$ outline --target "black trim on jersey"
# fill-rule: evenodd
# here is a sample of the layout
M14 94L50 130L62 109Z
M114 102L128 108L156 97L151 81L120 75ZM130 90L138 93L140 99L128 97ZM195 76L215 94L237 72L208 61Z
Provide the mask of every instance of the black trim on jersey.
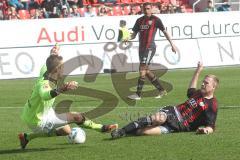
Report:
M118 40L116 41L120 42L121 41L123 36L123 33L120 29L118 35Z
M188 88L187 93L187 97L189 98L195 94L197 92L196 88Z
M57 91L59 90L55 89L54 89L50 91L50 94L52 98L53 98L59 95L61 93Z
M205 99L206 101L210 101L206 103L209 103L209 107L206 112L206 121L205 126L209 126L213 128L213 129L215 128L215 124L217 116L217 109L216 107L216 111L214 107L218 105L213 103L217 103L215 98L212 99Z

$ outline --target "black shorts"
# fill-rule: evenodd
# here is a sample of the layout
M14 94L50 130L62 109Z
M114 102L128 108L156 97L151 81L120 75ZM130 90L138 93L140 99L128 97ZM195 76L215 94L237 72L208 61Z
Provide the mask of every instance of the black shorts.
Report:
M176 113L173 106L167 106L162 108L158 111L161 112L163 112L167 114L167 117L166 122L161 125L162 126L166 126L172 130L174 131L172 132L178 132L187 131L187 130L178 119L176 115Z
M156 48L149 48L142 51L139 51L139 60L141 64L151 65L150 64L152 59L155 54L156 50Z

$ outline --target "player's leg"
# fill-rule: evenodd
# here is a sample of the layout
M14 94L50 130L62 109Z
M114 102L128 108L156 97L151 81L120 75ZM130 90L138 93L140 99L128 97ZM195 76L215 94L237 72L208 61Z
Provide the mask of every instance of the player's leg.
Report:
M139 100L141 99L141 95L142 91L145 81L146 75L147 63L148 57L147 59L148 54L148 50L143 50L145 51L139 51L139 59L140 63L139 68L139 76L137 84L137 90L135 94L128 96L129 99L135 100Z
M162 125L164 126L152 126L144 128L137 130L137 135L157 135L171 133L173 132L173 128L172 130L169 126L166 125Z
M85 120L83 124L81 126L85 128L92 129L93 129L100 132L109 132L113 130L118 128L118 124L110 124L106 125L93 122L95 121L89 120Z
M66 136L70 134L71 134L71 129L70 125L66 125L58 128L56 128L56 135L59 136Z
M105 125L93 122L92 120L86 120L85 116L81 113L77 112L68 112L70 113L56 114L56 118L54 118L54 122L55 126L71 123L75 123L81 127L89 128L92 129L103 132L108 132L114 129L118 128L118 124L113 124Z
M84 116L81 113L73 112L58 114L56 114L52 107L51 109L50 109L46 112L45 112L39 125L37 126L28 126L34 131L31 133L20 133L19 136L20 144L22 149L24 149L29 142L30 141L36 138L44 137L61 136L62 136L63 130L63 129L59 131L55 129L70 123L75 123L79 125L83 124L83 123L85 120ZM68 131L70 134L69 128ZM65 131L68 129L64 128L66 129Z
M84 123L85 119L85 118L81 113L77 112L67 112L69 113L58 114L57 117L58 117L64 121L66 121L68 123L76 123L78 125L82 125Z
M86 128L95 130L101 132L108 132L112 131L112 130L117 128L118 126L117 124L113 124L105 125L99 123L95 123L95 122L89 119L85 119L83 123L79 126ZM68 121L68 123L75 123L74 118L71 116L77 116L78 114L77 112L74 112L70 113L64 117L63 115L61 119L68 119L65 121ZM57 117L61 117L59 114ZM68 118L64 118L66 117L68 116Z
M140 74L137 85L137 89L136 93L140 98L141 96L142 90L145 82L146 74L146 66L147 68L146 64L142 63L141 62L139 69L139 74Z
M137 130L136 134L139 135L157 135L161 134L161 130L160 127L156 126L152 126L148 127Z
M71 127L69 125L65 125L65 126L60 127L56 129L52 129L51 131L47 132L43 131L42 128L37 128L39 127L32 128L33 130L33 132L29 133L21 133L17 136L19 136L20 144L22 149L26 149L25 148L30 141L36 138L44 137L61 136L65 136L70 134L71 132Z
M70 113L66 113L67 121L69 123L76 123L77 125L86 127L97 130L103 132L109 132L113 130L114 129L118 128L118 125L116 124L104 125L96 123L91 120L86 120L84 116L80 113L76 112L68 112ZM64 115L61 115L62 119L64 119Z
M26 145L32 140L36 138L45 137L60 136L68 134L66 133L71 133L71 129L70 126L66 126L63 128L59 130L56 130L56 128L61 127L67 124L68 124L68 116L66 113L62 114L56 114L54 110L52 108L48 110L50 111L44 113L42 117L42 119L39 125L35 126L29 126L29 128L31 128L33 132L29 133L21 133L18 135L20 142L21 148L24 149L25 149Z
M161 125L166 122L167 116L168 115L164 112L162 112L160 111L150 116L144 117L139 118L137 121L134 121L132 122L120 129L114 130L111 134L111 135L113 139L122 137L129 134L136 134L137 130L147 127L152 126L156 126Z
M30 141L36 138L45 137L59 136L63 136L67 135L71 133L71 129L69 125L65 125L71 123L75 123L78 125L87 127L98 130L102 132L109 132L113 130L114 129L118 128L118 125L116 124L105 125L94 123L93 121L89 120L85 121L85 117L80 113L76 112L73 112L58 114L55 113L54 110L50 110L47 114L43 116L43 119L40 126L32 127L30 125L30 129L31 127L33 131L32 133L20 133L19 136L20 143L22 148L24 149L28 143Z
M103 126L104 125L96 123L91 120L85 120L83 124L82 123L82 127L90 129L94 129L95 130L100 131Z
M71 123L75 123L81 127L83 127L93 129L102 132L109 132L113 130L114 129L118 128L118 124L113 124L105 125L93 122L92 120L85 120L85 118L81 113L77 112L68 112L70 113L57 114L53 115L51 120L54 125L54 128L61 126L65 124ZM71 128L67 130L69 131L67 132L71 132ZM68 129L66 128L62 128L66 130ZM61 131L60 129L59 131ZM57 133L58 135L58 132Z
M129 99L138 100L142 99L141 98L141 95L143 87L145 82L146 72L146 64L140 63L139 70L139 76L137 84L137 90L135 94L128 96Z
M38 137L47 137L48 135L47 133L39 132L35 133L37 132L32 132L30 133L19 133L18 136L20 143L21 149L25 149L30 140L31 140Z
M166 91L160 83L159 79L154 75L154 73L149 70L149 67L147 67L146 70L146 75L149 80L153 85L154 86L156 87L159 92L159 95L154 98L160 98L168 93ZM146 64L150 65L151 62L154 55L155 55L156 49L157 48L150 48L148 51L148 57L146 63Z
M167 95L167 92L160 83L159 79L155 76L153 72L151 72L148 68L146 75L149 80L153 85L154 87L155 85L155 87L159 92L159 94L154 98L162 98L162 96Z
M52 130L48 132L44 132L41 130L36 131L31 133L26 134L26 137L28 141L29 141L35 138L42 137L60 136L64 136L67 135L71 133L71 127L69 125L65 125L58 128L54 129L52 129Z

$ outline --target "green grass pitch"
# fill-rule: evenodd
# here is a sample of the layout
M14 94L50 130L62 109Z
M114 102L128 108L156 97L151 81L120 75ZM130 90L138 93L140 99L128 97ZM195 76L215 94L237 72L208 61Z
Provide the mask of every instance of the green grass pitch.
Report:
M86 143L79 145L68 144L66 137L55 137L35 139L29 143L25 151L20 151L17 133L24 131L30 131L24 123L20 119L21 109L30 94L35 79L1 80L0 85L1 96L0 97L0 120L1 124L0 139L0 160L36 160L40 159L59 160L68 160L101 159L112 160L119 159L123 160L128 159L138 160L143 159L180 160L240 160L240 71L238 66L231 67L211 68L205 69L201 75L200 80L206 74L212 73L217 75L220 79L220 87L216 93L219 103L219 107L217 121L217 129L215 133L209 136L203 135L195 135L195 133L177 133L165 135L155 136L129 137L116 140L109 140L111 134L102 134L92 130L86 129L87 137ZM104 91L111 93L118 97L119 101L118 106L112 111L93 120L103 123L119 123L120 127L129 122L129 120L136 118L140 115L155 112L159 107L170 104L174 105L184 101L186 98L186 90L193 73L193 69L187 70L175 70L169 71L161 78L173 85L173 89L168 95L161 99L145 98L137 102L135 106L129 106L122 100L118 96L113 86L109 75L100 75L94 83L90 83L84 82L82 76L76 77L69 77L69 79L78 81L80 85L87 87ZM100 100L84 96L62 95L57 98L57 102L70 99L74 101L71 108L72 111L84 111L92 109L100 104ZM136 77L138 73L131 73L128 77ZM145 90L153 89L153 86L146 86Z

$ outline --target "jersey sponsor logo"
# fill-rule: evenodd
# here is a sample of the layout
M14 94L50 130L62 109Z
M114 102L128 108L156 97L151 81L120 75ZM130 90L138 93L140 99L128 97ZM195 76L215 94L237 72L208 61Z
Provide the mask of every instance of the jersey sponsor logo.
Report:
M140 25L140 29L142 30L146 30L150 28L150 26L148 25Z
M198 107L197 106L197 101L196 103L195 99L192 98L188 100L188 102L190 105L191 106L194 108Z
M203 109L201 110L205 110L207 107L203 101L200 101L198 104L194 98L192 98L188 100L189 105L193 108L193 109L198 107L199 106Z

